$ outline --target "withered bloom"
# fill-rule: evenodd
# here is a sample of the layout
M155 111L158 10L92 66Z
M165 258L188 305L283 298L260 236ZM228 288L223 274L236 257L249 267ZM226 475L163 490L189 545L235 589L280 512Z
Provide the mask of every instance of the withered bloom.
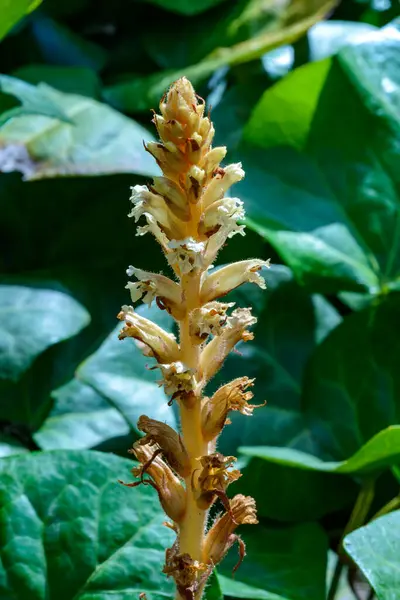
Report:
M251 417L255 406L251 404L253 380L242 376L223 386L210 398L202 398L202 391L237 343L250 341L254 336L250 328L257 322L249 308L234 308L234 303L217 301L242 283L251 282L265 289L261 270L270 265L268 260L250 259L213 270L212 265L220 249L236 234L244 235L244 207L240 199L228 195L230 188L244 177L242 164L220 165L226 154L226 147L212 147L214 127L205 110L205 102L196 95L189 81L183 78L173 84L160 103L160 113L153 118L160 139L145 146L163 172L146 186L138 185L132 188L130 217L140 222L136 235L151 233L161 246L171 277L130 266L126 273L135 279L127 284L133 302L140 300L150 305L154 302L161 310L166 310L176 321L179 331L179 340L136 312L132 307L124 306L118 317L125 323L119 338L133 337L147 356L154 358L162 377L160 381L171 403L176 402L180 416L180 434L164 423L145 416L139 418L138 427L145 435L135 443L132 450L140 464L132 469L136 480L127 486L150 485L157 490L162 507L172 522L168 524L177 534L175 543L166 552L165 574L175 580L178 600L200 600L209 575L235 541L239 541L240 555L244 557L244 545L235 532L238 525L257 523L254 499L238 494L231 501L227 494L227 487L241 476L240 471L234 468L235 457L226 457L216 451L216 442L232 410ZM205 535L209 507L220 500L224 511Z
M258 524L255 502L253 498L238 494L231 500L230 505L231 510L220 517L218 517L209 531L206 536L204 546L204 554L209 562L213 564L218 564L224 557L233 544L239 541L238 535L233 535L238 526L244 524ZM243 542L241 541L239 565L244 555L244 549Z
M203 402L202 413L202 431L205 440L210 441L218 437L224 426L230 422L227 418L230 411L237 411L244 415L252 416L254 409L260 407L265 406L265 403L258 405L249 404L249 400L253 398L253 393L247 389L254 385L254 380L247 377L240 377L219 388L211 398L205 398Z
M179 523L184 515L186 506L186 495L185 490L179 479L161 457L153 445L137 442L133 445L132 452L139 461L141 465L132 469L133 474L141 480L131 483L122 483L128 487L135 487L141 484L150 484L157 490L161 504L165 512L174 522Z

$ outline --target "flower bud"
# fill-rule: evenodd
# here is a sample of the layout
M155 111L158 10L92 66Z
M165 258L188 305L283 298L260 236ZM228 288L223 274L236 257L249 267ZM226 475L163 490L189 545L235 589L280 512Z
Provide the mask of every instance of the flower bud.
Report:
M219 388L211 398L205 398L203 403L202 412L202 429L204 440L208 442L216 438L221 432L224 426L229 422L227 418L229 411L237 411L244 415L252 416L254 408L266 405L252 405L247 402L253 398L253 393L245 390L254 385L254 380L247 377L240 377Z
M125 321L125 325L119 335L119 339L123 340L127 337L135 338L147 346L151 352L150 356L153 356L160 363L167 363L175 361L179 356L179 347L173 335L168 333L160 327L148 319L137 314L132 307L127 306L123 306L121 311L118 315L118 319Z
M191 472L191 464L189 456L180 436L176 431L166 424L143 415L139 419L137 425L139 430L147 434L139 440L139 444L144 445L148 444L153 445L157 445L161 450L163 455L166 459L171 467L183 478L187 477Z
M126 289L130 290L132 302L136 302L143 297L143 302L150 305L155 298L160 308L164 308L177 319L182 318L186 309L181 297L181 287L170 279L162 275L149 272L129 266L127 273L128 276L134 276L140 281L136 282L128 282Z
M183 124L189 125L193 113L201 117L204 112L204 100L199 104L200 98L196 95L192 85L187 78L183 77L173 83L167 93L165 101L160 103L160 111L166 120L176 120Z
M147 483L153 486L157 490L161 504L166 514L170 518L176 523L180 522L185 513L186 507L186 492L180 481L170 468L156 452L151 444L143 444L140 440L133 445L132 451L141 465L140 467L135 467L132 471L135 476L141 478L141 482L136 482L132 484L123 484L129 487L135 487L141 483ZM150 480L144 478L145 474L152 478Z
M240 340L245 342L254 338L253 334L246 329L255 324L257 319L251 315L251 310L248 308L241 308L235 310L229 318L221 334L210 341L203 350L200 357L200 362L199 369L203 383L204 384L219 370L226 357Z
M184 191L178 184L164 177L154 177L151 189L164 198L171 211L179 218L187 222L190 217L190 211Z
M258 273L263 267L270 268L270 260L265 261L257 259L252 259L233 263L214 271L206 276L203 281L201 291L201 298L202 302L208 302L217 298L223 296L244 283L249 282L257 284L261 288L265 290L266 286L264 278Z
M212 149L205 155L203 168L208 176L211 176L215 170L226 156L227 151L226 147L216 147Z
M256 513L255 500L251 497L238 494L230 502L230 511L217 519L206 535L204 546L204 554L207 561L216 566L222 560L230 548L237 539L233 534L237 527L242 524L258 524Z
M178 179L180 173L185 170L185 156L181 150L171 142L167 142L164 144L157 142L148 142L144 147L154 158L165 176L173 180Z

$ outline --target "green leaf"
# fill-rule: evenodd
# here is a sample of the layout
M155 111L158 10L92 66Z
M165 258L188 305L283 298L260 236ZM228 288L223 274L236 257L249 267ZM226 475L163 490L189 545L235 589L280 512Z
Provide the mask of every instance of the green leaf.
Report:
M5 75L0 75L0 89L3 93L13 95L21 101L22 106L11 109L0 115L0 127L7 123L10 119L26 115L39 115L53 119L59 120L65 123L71 123L71 120L64 110L53 99L45 86L33 86L16 78Z
M259 0L249 6L248 2L241 2L232 12L215 32L211 31L210 36L214 41L212 49L208 47L209 42L206 38L205 51L208 55L202 61L182 68L170 70L116 84L105 89L104 98L115 107L127 111L146 111L157 106L160 98L171 83L178 78L184 75L190 79L195 86L207 79L220 67L249 62L260 57L266 52L285 43L289 43L301 37L311 25L323 18L336 3L336 0L319 0L311 5L305 0L298 2L293 0L285 4L283 9L279 6L270 11L266 11L264 2ZM292 18L295 9L296 19ZM247 32L243 39L243 31Z
M314 436L323 450L325 456L340 460L352 455L372 437L386 427L400 422L399 386L400 382L397 360L400 350L400 343L394 324L400 321L399 293L393 293L379 303L347 317L324 341L316 350L309 364L304 383L302 405L309 417Z
M245 530L243 537L246 544L246 558L233 579L231 571L237 561L237 554L232 550L218 568L218 577L224 596L256 600L321 600L325 595L325 579L327 552L327 541L325 533L316 523L298 525L290 528L274 529L259 525Z
M88 313L77 301L63 293L52 290L46 290L17 286L2 285L0 289L0 311L2 315L0 331L1 346L0 351L0 379L16 382L29 368L37 356L51 346L69 338L75 335L89 323L90 318Z
M54 405L52 410L41 427L34 435L35 442L44 450L59 449L89 449L119 437L126 436L130 431L130 427L119 411L115 408L102 396L91 387L81 382L77 379L73 380L53 392Z
M145 175L154 175L158 173L158 168L149 154L143 151L142 140L152 138L142 126L107 106L87 97L62 93L44 84L40 84L36 87L12 78L6 78L6 83L18 84L18 94L32 89L36 100L35 107L39 113L43 103L45 111L47 105L44 100L48 101L69 118L72 124L56 121L48 116L26 115L11 119L0 129L0 170L7 171L17 170L22 172L26 180L48 177L82 175L95 175L115 173L135 173ZM0 81L4 89L4 76ZM9 86L10 93L14 93Z
M42 0L0 0L0 12L1 16L0 29L0 41L18 22L18 21L31 12L40 4Z
M251 284L245 285L229 295L228 300L236 301L238 306L252 306L258 321L253 329L255 340L238 346L238 353L230 355L225 365L213 383L213 388L241 375L256 378L254 390L254 403L259 404L267 400L267 407L255 409L253 417L247 417L237 413L230 414L233 423L224 429L218 446L224 454L235 454L238 446L252 444L287 445L309 451L313 450L313 441L309 434L309 428L301 410L301 388L306 362L316 346L340 321L340 317L334 308L321 296L310 296L295 283L289 268L274 264L270 269L262 273L267 283L267 290L262 290Z
M344 547L347 552L361 570L373 588L379 600L397 600L400 587L400 566L399 562L400 550L400 539L398 534L400 526L400 511L396 511L373 521L367 525L358 529L347 536L344 541Z
M255 109L245 130L245 140L264 149L254 151L256 176L248 175L245 194L252 199L249 224L269 241L293 269L299 280L317 290L330 291L365 291L375 295L380 289L396 289L400 275L399 229L400 224L399 178L395 165L398 159L399 112L396 108L400 80L395 58L399 48L399 25L395 23L379 31L371 31L344 48L335 57L301 67L267 90ZM267 202L259 195L260 186L269 190ZM268 161L271 165L264 177L263 171ZM381 81L387 81L390 88L384 86ZM276 148L283 145L291 149Z
M144 591L150 600L159 600L172 595L172 585L161 572L165 548L172 543L173 533L162 525L165 517L160 510L156 492L148 486L142 486L134 490L126 488L117 483L117 479L129 480L132 462L112 455L93 452L54 451L9 458L0 462L0 518L2 535L0 543L0 594L3 599L28 598L55 600L104 600L111 597L120 600L126 600Z
M2 458L17 454L26 453L29 451L25 447L16 440L8 435L0 434L0 458Z
M260 458L254 458L246 461L240 483L240 492L252 496L256 499L258 510L260 516L286 522L306 521L321 518L329 514L352 506L357 496L357 485L347 476L334 473L323 473L313 470L300 469L296 466L271 461ZM273 492L266 491L265 481L269 481L270 488Z
M186 0L146 0L147 2L158 5L166 10L170 10L174 12L179 13L186 15L196 15L224 1L222 0L193 0L189 2Z
M255 458L259 458L266 461L305 470L332 473L344 474L354 476L363 476L373 473L375 475L400 461L400 426L392 426L379 432L353 455L346 460L326 462L315 456L290 448L283 448L262 446L242 447L238 450L244 455Z
M97 75L92 69L84 67L67 67L55 66L44 64L32 64L21 67L14 72L14 76L36 86L42 82L47 84L63 92L76 94L86 96L97 99L100 94L100 81Z
M99 45L93 43L78 35L64 25L42 14L36 14L32 20L31 27L31 31L42 56L44 62L61 66L84 67L100 71L105 65L107 57L106 51Z
M167 400L162 388L156 382L161 379L158 370L150 370L146 367L151 360L143 355L132 338L128 338L122 341L118 340L118 334L121 329L121 323L115 329L106 339L97 351L84 362L77 370L78 379L90 386L109 401L121 414L135 432L139 435L136 424L140 415L145 414L174 426L176 422L172 409L168 407ZM142 305L138 310L144 316L156 322L166 330L171 330L174 321L165 311L161 311L156 307L148 308Z

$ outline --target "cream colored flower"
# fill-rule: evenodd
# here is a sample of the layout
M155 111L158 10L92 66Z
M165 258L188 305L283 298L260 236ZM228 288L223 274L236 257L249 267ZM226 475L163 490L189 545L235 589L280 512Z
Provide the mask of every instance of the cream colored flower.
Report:
M129 306L123 306L121 311L118 315L118 319L125 321L125 325L118 336L121 340L127 337L135 338L149 348L151 352L146 354L154 357L159 363L168 363L178 359L180 351L173 335L168 333L160 327L148 319L139 315Z
M222 332L219 336L213 338L204 348L200 356L200 362L199 369L203 383L205 383L219 370L227 356L239 341L248 341L253 339L253 334L246 330L258 321L251 313L251 309L247 308L240 308L235 310L229 318Z
M240 377L219 388L211 398L205 398L203 402L202 411L202 428L203 436L206 441L211 441L219 436L223 428L229 421L227 418L230 411L237 411L244 415L252 416L254 409L265 405L266 404L254 405L248 403L253 397L253 393L249 390L254 384L254 380L247 377Z
M127 271L127 276L134 276L140 281L136 282L128 282L126 288L130 290L132 301L135 302L139 300L143 297L143 302L150 305L155 299L160 308L164 308L176 318L181 318L185 312L185 305L182 301L182 297L181 287L170 279L160 274L152 273L130 266Z
M174 397L178 394L184 393L185 394L193 392L195 385L194 372L180 361L177 361L170 364L162 364L160 367L164 378L163 383L166 394Z
M201 198L204 208L206 208L211 204L221 199L230 187L241 180L245 174L240 163L234 163L223 168L217 169L216 173L207 186Z
M203 266L203 255L205 246L204 242L196 242L193 238L189 237L181 240L171 240L167 246L170 250L167 256L167 260L172 267L177 267L180 275L184 275L197 269L201 269Z
M199 228L199 233L203 235L208 235L215 232L219 228L224 228L227 232L227 237L231 237L236 232L243 231L244 227L236 225L238 220L243 220L245 216L245 212L243 207L243 203L237 198L223 198L211 204L202 215Z
M146 218L151 215L156 221L168 238L183 237L185 230L182 220L175 215L169 208L164 198L160 195L149 191L146 186L138 186L133 187L131 199L134 205L132 210L128 216L133 217L136 223L143 214Z
M190 332L192 336L199 338L199 342L203 341L210 335L219 335L228 318L226 313L229 308L233 307L235 303L229 303L211 302L197 309L193 310L190 316Z
M201 291L201 298L203 302L208 302L225 295L242 284L248 282L257 284L262 289L266 288L265 280L258 272L263 268L270 268L270 260L265 261L257 259L251 259L243 261L232 263L205 275L203 279Z

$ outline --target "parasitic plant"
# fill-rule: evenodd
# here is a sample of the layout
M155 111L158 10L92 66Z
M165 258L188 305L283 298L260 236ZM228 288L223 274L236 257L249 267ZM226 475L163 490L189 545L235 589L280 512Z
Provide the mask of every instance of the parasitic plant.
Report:
M138 236L151 232L158 241L175 276L175 280L130 266L127 272L138 280L127 284L133 303L142 298L148 305L154 300L160 309L168 311L179 325L179 340L136 312L130 306L123 306L118 318L125 323L119 338L132 337L138 341L145 354L156 359L166 394L178 404L181 427L180 434L166 424L142 415L137 426L145 435L134 444L132 451L141 465L132 470L138 481L125 484L131 487L148 483L156 489L163 509L172 522L167 524L176 532L176 542L166 552L165 574L175 580L178 599L195 600L201 598L208 576L236 541L239 545L239 563L245 553L244 544L235 532L239 525L257 523L254 499L240 494L228 499L226 487L240 477L240 471L234 468L235 457L222 455L217 450L217 440L232 410L251 417L255 406L251 404L253 380L243 376L222 386L210 397L204 397L204 389L239 341L246 342L254 338L249 329L256 321L249 308L232 308L234 303L218 301L233 289L246 282L252 282L264 289L265 283L259 272L269 262L256 259L240 261L213 271L212 264L226 239L243 232L244 226L238 223L245 215L240 199L224 196L230 187L245 176L240 163L221 167L226 151L225 147L212 147L214 129L201 98L196 95L190 82L184 77L173 84L160 103L160 115L154 114L154 121L161 141L148 143L145 148L154 157L163 173L148 186L134 186L131 199L134 206L130 214L136 221L143 216L147 223L137 229ZM208 529L208 511L217 498L221 501L224 511Z

